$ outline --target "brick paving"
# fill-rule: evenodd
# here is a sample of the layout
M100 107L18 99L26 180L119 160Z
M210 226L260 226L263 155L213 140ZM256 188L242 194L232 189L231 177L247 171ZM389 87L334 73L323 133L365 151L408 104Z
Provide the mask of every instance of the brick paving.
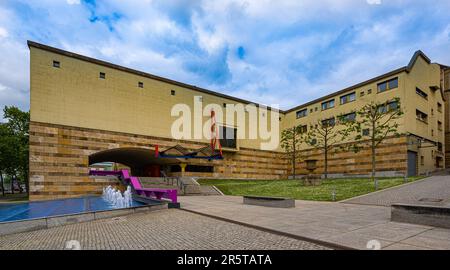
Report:
M243 226L230 223L175 209L166 210L144 213L140 213L121 217L63 226L54 228L10 235L0 236L0 249L49 249L54 250L65 249L67 241L74 240L80 241L81 249L129 249L133 250L142 249L150 250L161 249L166 250L205 249L209 250L220 249L253 250L275 250L284 249L305 250L328 249L315 244L257 230Z
M238 196L185 196L180 198L182 207L192 211L263 228L293 235L305 239L312 239L312 242L320 241L356 249L373 249L374 245L368 245L374 242L379 243L380 249L439 249L450 250L450 229L442 229L428 226L394 222L390 222L390 208L382 206L306 201L296 201L296 207L285 209L245 205L242 198Z
M374 193L344 201L344 203L374 205L385 206L389 206L395 203L422 204L435 204L421 200L422 199L434 199L443 200L438 204L450 206L450 176L446 175L447 176L434 176L426 179L400 186Z

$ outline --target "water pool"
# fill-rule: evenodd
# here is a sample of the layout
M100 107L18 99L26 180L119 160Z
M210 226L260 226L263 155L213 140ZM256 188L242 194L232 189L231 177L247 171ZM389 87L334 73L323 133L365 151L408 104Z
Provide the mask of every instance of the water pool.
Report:
M92 196L88 197L44 201L42 201L12 204L0 204L0 222L16 221L21 220L40 218L62 215L73 214L88 212L118 209L106 201L102 197ZM131 207L141 206L145 205L144 203L133 201Z

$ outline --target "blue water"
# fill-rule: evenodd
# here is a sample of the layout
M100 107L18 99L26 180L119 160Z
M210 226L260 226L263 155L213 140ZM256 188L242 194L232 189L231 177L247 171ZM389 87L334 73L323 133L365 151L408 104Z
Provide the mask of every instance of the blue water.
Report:
M21 220L39 218L61 215L82 213L85 212L98 211L116 209L114 206L99 197L90 196L92 197L86 197L66 199L55 200L35 202L31 202L14 204L0 204L0 222L14 221ZM144 204L133 200L132 207L145 205Z

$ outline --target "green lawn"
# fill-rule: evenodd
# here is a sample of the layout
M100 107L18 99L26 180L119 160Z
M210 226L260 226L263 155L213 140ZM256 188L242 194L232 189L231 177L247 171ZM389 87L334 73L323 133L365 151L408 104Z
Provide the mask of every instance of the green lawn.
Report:
M363 179L343 179L323 180L321 186L304 186L301 180L225 180L205 179L197 181L202 185L214 185L226 195L233 195L237 196L250 195L264 196L285 197L301 200L326 201L332 201L332 191L335 190L336 194L336 200L338 201L373 192L375 191L374 183L369 179L365 178ZM378 183L379 190L403 184L404 178L379 178ZM408 178L408 182L419 180L422 177L415 177L413 178Z

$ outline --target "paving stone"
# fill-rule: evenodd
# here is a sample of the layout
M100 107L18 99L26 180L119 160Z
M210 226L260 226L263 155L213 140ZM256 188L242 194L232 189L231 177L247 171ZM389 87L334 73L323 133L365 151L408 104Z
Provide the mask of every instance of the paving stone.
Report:
M68 225L35 231L10 235L0 236L0 250L33 249L47 249L56 250L65 249L67 241L74 240L79 241L81 248L89 250L96 249L118 250L127 249L144 249L153 250L157 249L178 250L195 249L193 250L216 249L246 250L291 249L297 250L328 249L312 243L270 233L239 225L210 218L176 209L171 209L151 212L143 212L125 216Z
M436 199L442 199L444 202L450 200L450 176L434 176L426 179L382 191L366 195L345 201L345 203L354 204L376 205L383 206L389 206L395 203L403 203L407 204L424 203L418 200L425 198Z

